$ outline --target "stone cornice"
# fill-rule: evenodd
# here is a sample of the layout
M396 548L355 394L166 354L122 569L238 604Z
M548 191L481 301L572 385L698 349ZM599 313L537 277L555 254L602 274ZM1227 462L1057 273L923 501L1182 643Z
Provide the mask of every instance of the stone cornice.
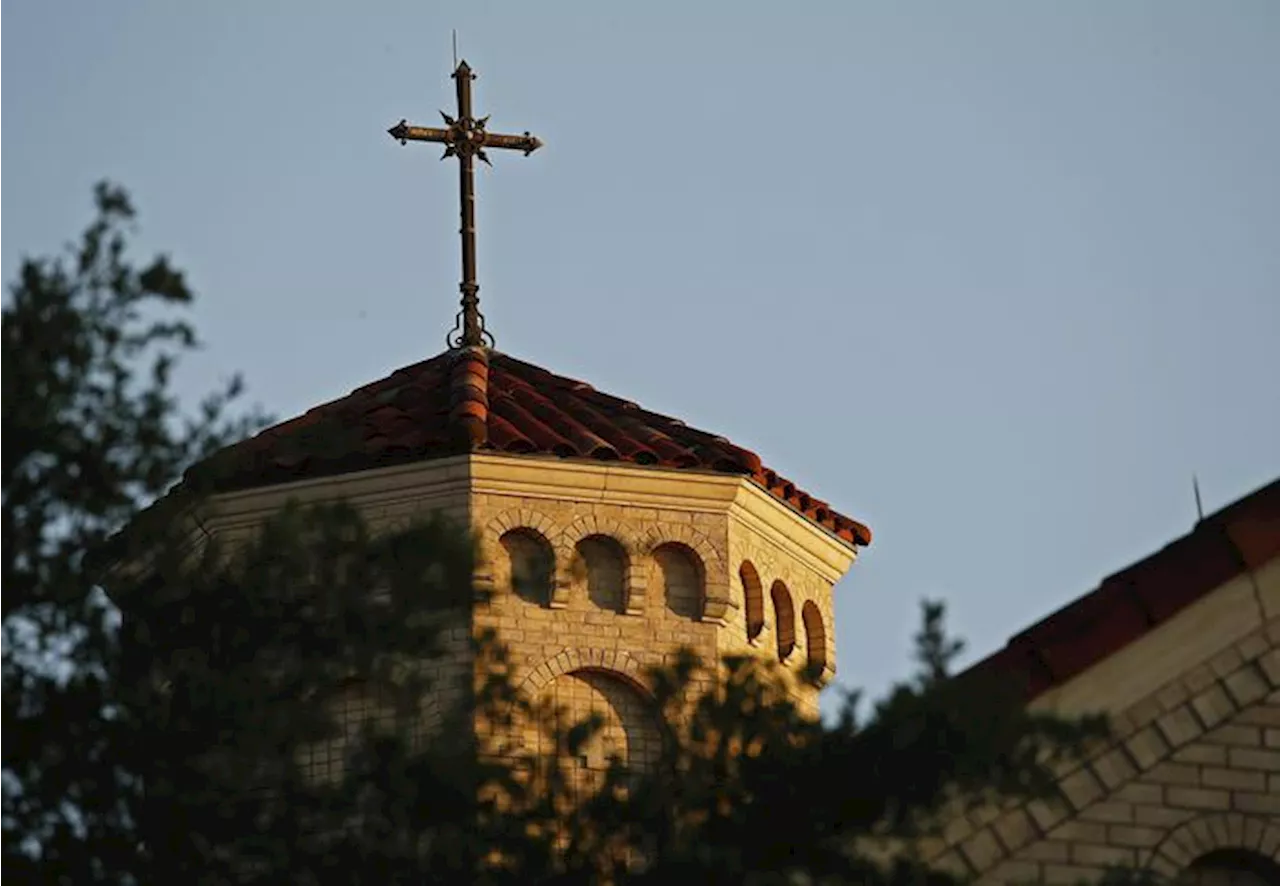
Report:
M207 531L243 529L254 526L292 500L310 504L346 500L368 513L410 504L422 507L464 505L469 494L498 494L530 499L591 501L663 510L724 514L738 524L788 550L801 563L832 585L845 574L857 557L857 548L787 507L747 477L710 471L676 470L607 462L589 462L546 457L473 453L450 458L221 494L185 510L180 519L192 524L194 536Z
M812 523L790 509L750 480L740 479L737 494L729 512L732 519L751 531L786 549L791 556L811 569L829 583L834 584L848 572L857 557L857 548Z
M239 492L226 493L213 497L204 508L209 523L220 528L235 528L256 524L291 500L312 504L347 500L367 511L402 503L414 503L426 506L463 500L469 488L468 456L464 456L284 484Z
M724 512L735 496L741 476L708 471L674 470L608 462L571 461L554 457L474 454L468 457L472 492L536 498L581 500L675 510Z

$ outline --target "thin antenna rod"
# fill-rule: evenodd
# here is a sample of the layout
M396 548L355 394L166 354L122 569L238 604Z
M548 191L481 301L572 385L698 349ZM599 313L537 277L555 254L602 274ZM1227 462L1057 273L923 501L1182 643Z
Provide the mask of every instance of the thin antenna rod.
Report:
M1195 498L1198 518L1198 522L1203 522L1204 516L1200 489L1197 476L1193 472L1193 487Z
M456 71L458 64L457 35L456 29L452 29L452 34L453 67Z

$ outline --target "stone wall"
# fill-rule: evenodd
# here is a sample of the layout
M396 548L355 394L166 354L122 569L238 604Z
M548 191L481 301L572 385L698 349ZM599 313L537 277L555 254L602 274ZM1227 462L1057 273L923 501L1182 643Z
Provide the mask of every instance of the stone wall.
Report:
M1062 772L1059 798L997 810L987 809L956 817L935 849L940 866L978 876L981 883L1073 883L1097 879L1108 865L1137 865L1186 882L1223 882L1224 871L1211 865L1193 871L1196 861L1221 852L1280 863L1280 618L1274 618L1240 638L1208 660L1191 667L1115 717L1116 740L1095 752L1087 764Z

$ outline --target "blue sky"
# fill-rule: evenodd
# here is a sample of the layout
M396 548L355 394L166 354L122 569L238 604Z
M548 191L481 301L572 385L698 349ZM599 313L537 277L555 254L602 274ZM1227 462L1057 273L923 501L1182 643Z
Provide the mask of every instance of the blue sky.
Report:
M499 131L533 130L548 146L530 158L500 155L478 180L480 299L502 350L729 437L875 531L877 539L836 593L840 683L878 690L905 670L920 597L944 597L972 658L1193 526L1192 472L1212 510L1280 475L1280 163L1280 6L1273 2L673 3L11 3L3 18L3 273L9 281L21 254L50 252L87 222L91 183L106 176L128 187L141 211L141 248L168 251L202 295L195 317L208 345L180 377L191 398L234 370L245 373L253 399L284 418L441 350L456 307L456 173L425 146L398 147L384 133L400 117L427 124L452 103L450 29L477 72L476 105Z

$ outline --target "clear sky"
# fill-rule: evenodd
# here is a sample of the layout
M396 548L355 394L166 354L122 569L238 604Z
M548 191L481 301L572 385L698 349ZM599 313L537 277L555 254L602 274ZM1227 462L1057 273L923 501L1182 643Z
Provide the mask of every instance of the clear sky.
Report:
M1280 475L1280 5L1272 0L1201 2L586 3L6 2L3 17L3 275L10 280L20 254L50 252L88 221L91 183L106 176L128 187L140 209L144 248L168 250L202 295L195 317L209 345L180 378L192 398L232 371L244 371L253 398L282 419L441 350L455 310L458 271L456 172L429 146L398 147L384 131L402 117L429 125L452 102L450 29L476 71L477 106L499 131L533 130L548 146L533 156L499 155L478 180L481 301L502 350L728 437L874 530L877 539L836 593L839 682L878 690L903 672L921 596L945 597L973 658L1193 526L1192 472L1199 474L1207 509L1215 509Z

